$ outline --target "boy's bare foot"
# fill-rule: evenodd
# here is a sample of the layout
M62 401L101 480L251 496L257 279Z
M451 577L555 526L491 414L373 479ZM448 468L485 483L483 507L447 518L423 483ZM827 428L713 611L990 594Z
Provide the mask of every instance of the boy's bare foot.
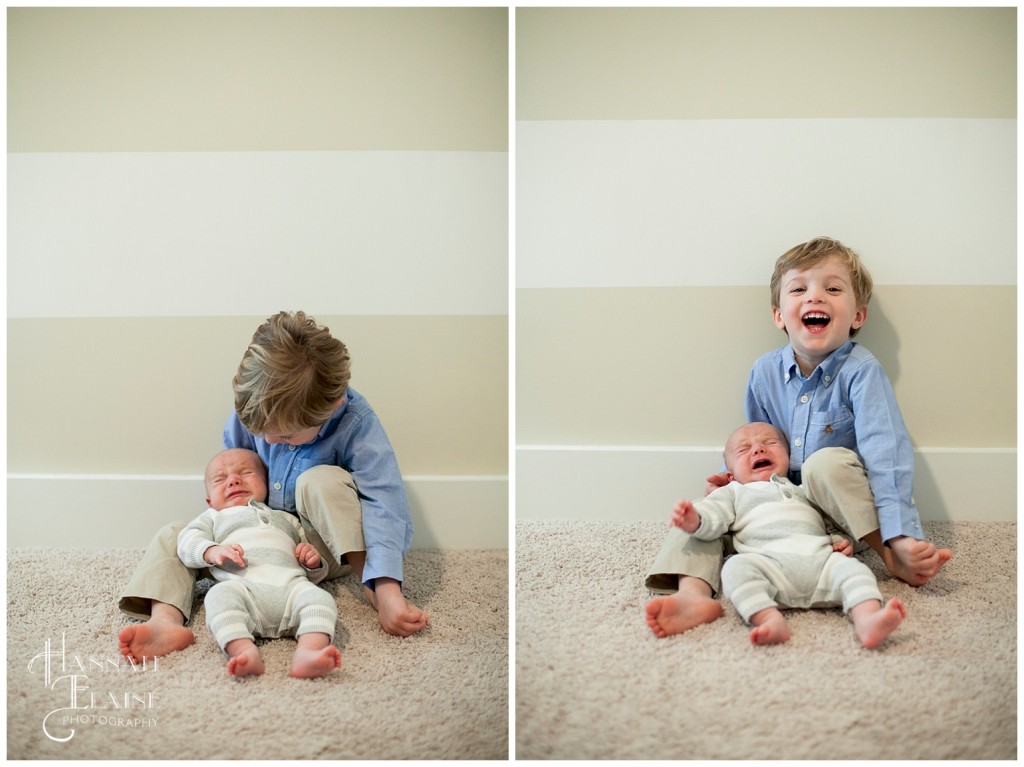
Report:
M712 597L681 590L673 594L650 600L645 607L646 622L654 634L660 638L681 633L702 624L711 622L721 617L724 611L720 602Z
M195 639L193 632L185 626L175 622L152 618L145 623L126 626L118 633L119 650L124 657L136 663L141 663L144 659L164 656L172 652L184 649L194 643Z
M948 549L938 549L933 543L904 536L889 541L889 547L882 547L882 558L890 573L912 586L923 586L940 571L943 566L952 558L952 552Z
M791 635L784 617L777 608L772 607L760 611L751 616L751 621L755 626L750 635L751 642L756 645L780 644L789 640Z
M232 643L228 642L228 651L230 655L227 666L227 672L229 676L240 677L263 675L265 667L257 647L251 640L234 640L248 643L240 648L231 648Z
M395 636L406 637L418 632L429 624L429 618L426 613L407 601L402 593L400 584L395 580L384 578L378 578L375 583L376 591L363 587L364 595L377 612L380 625L386 632Z
M296 678L315 678L324 676L341 666L341 653L333 644L329 644L321 649L304 648L300 645L294 652L290 675Z
M878 602L874 600L863 602L850 609L851 618L854 622L855 632L865 648L872 649L880 645L906 617L906 608L898 598L892 598L884 607Z

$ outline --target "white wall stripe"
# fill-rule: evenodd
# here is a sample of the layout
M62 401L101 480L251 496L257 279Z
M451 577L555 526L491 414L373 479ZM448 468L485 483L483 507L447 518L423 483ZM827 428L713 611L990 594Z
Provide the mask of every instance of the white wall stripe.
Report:
M836 236L865 255L877 284L1015 284L1016 220L1016 120L1007 119L756 119L748 120L584 121L522 121L517 123L516 198L517 288L740 285L766 285L774 257L797 243L821 234Z
M203 510L202 479L197 475L73 475L20 473L7 475L7 507L23 512L8 517L7 542L9 546L108 548L144 548L162 525L192 518ZM404 476L415 533L413 548L503 549L509 545L508 512L508 476ZM46 517L47 525L38 525L38 519Z
M8 154L8 317L79 317L268 315L285 307L300 306L315 315L335 313L397 315L498 315L508 313L508 154L501 152L207 152L203 153L17 153Z
M681 498L694 498L703 495L705 478L721 466L722 449L622 449L614 446L575 449L567 446L552 449L536 446L516 449L516 520L560 519L616 521L650 520L667 522L674 502ZM1016 449L960 449L924 449L915 451L914 497L922 519L926 521L1016 521Z

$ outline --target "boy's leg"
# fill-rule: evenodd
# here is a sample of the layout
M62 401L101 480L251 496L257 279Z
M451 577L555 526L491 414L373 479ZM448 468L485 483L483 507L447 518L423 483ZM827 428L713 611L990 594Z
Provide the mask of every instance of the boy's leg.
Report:
M720 572L723 556L722 540L702 541L673 526L645 579L645 585L651 591L668 595L650 599L645 608L646 620L653 633L660 637L677 634L722 616L722 606L714 597L720 588Z
M350 474L339 467L326 465L311 468L299 476L296 487L296 504L307 538L329 564L327 579L337 578L344 574L342 563L348 562L356 572L357 576L361 576L362 564L365 560L365 544L363 539L360 502L354 482Z
M323 465L308 470L298 477L296 489L296 503L310 542L317 547L324 546L333 557L329 560L333 564L344 556L361 584L366 549L362 534L361 509L354 481L349 473L338 467ZM387 633L399 636L408 636L425 628L429 621L427 614L405 599L399 582L391 579L379 578L372 589L363 586L364 596L377 611L380 624ZM317 534L312 536L310 528Z
M146 621L142 624L131 624L118 633L121 654L140 663L143 658L161 656L186 647L194 642L194 634L185 626L191 614L195 590L196 572L185 567L177 555L177 536L188 522L178 522L163 527L155 535L120 598L119 607L126 615Z
M801 468L802 487L807 498L827 515L833 522L856 542L861 542L872 533L880 530L877 512L865 469L856 453L845 448L825 448L815 452L806 460ZM857 550L863 550L863 545L859 545Z
M926 584L953 555L948 549L938 549L930 542L906 537L895 539L887 547L880 535L877 512L865 469L855 452L844 448L824 448L811 455L801 468L802 486L808 499L819 508L839 527L855 540L869 546L880 556L890 573L911 585L919 586Z

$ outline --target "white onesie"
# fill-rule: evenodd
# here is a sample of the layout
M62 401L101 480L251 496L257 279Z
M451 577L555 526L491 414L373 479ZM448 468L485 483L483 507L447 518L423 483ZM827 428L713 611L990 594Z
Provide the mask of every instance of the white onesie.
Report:
M333 638L337 613L334 597L315 585L328 573L326 560L317 568L308 570L298 563L294 553L297 545L306 539L300 523L293 515L269 508L261 502L250 501L249 505L220 510L208 509L183 529L178 538L178 554L183 563L190 568L208 568L216 583L205 596L207 623L220 647L237 638L273 637L314 632L326 633ZM241 544L248 566L240 568L230 562L217 566L209 565L203 558L204 551L215 544Z
M787 479L773 475L771 480L742 484L734 481L693 504L701 515L701 523L694 536L703 540L714 540L731 530L736 554L727 559L722 569L723 590L746 622L757 612L768 607L804 608L842 606L844 613L857 604L870 599L882 600L875 576L864 563L833 551L833 537L828 534L821 513L806 500L802 490Z

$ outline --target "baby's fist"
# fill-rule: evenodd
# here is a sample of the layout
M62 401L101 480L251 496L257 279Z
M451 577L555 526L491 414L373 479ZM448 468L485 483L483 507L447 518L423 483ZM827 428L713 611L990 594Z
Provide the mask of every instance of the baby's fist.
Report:
M299 563L308 569L313 569L319 567L320 563L320 557L315 547L308 543L304 542L297 545L295 555Z

